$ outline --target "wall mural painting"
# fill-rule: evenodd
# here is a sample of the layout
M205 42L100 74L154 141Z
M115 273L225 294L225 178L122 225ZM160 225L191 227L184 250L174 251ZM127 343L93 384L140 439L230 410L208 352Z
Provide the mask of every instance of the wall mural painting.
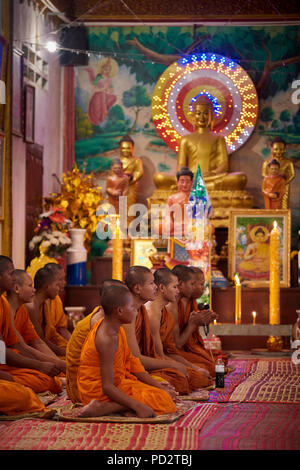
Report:
M160 77L169 66L183 57L189 58L194 54L218 54L233 60L247 72L255 85L259 102L259 114L255 128L248 140L230 156L231 171L244 171L248 177L247 190L253 194L255 208L264 208L261 186L261 168L264 160L270 156L270 143L275 136L281 136L287 143L287 157L292 159L297 173L292 185L290 206L292 210L292 234L297 241L297 229L300 224L300 174L300 106L295 81L300 79L300 26L272 26L206 27L193 25L187 26L145 26L89 27L89 50L98 52L90 55L89 67L76 67L76 138L75 147L76 163L88 172L93 170L99 183L103 185L113 158L119 155L118 144L123 134L130 134L135 143L135 155L143 160L145 172L140 186L139 202L145 203L154 191L153 174L158 171L173 175L176 171L177 153L163 141L153 123L151 102L154 89Z

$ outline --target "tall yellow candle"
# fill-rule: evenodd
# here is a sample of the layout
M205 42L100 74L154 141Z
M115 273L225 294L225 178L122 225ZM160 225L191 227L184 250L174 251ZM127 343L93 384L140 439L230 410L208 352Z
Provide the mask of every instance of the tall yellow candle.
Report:
M235 320L235 324L241 324L241 285L240 281L239 276L237 273L235 276Z
M273 228L270 237L270 270L269 293L269 324L280 324L280 233L276 221L273 221Z
M123 281L123 241L121 235L119 224L119 218L117 218L116 224L116 228L114 232L113 241L113 248L112 271L112 278L118 280Z

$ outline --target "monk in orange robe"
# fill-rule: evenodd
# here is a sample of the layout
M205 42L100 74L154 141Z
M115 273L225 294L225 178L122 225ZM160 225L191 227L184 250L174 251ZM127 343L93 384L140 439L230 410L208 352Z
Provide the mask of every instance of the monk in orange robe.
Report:
M42 401L38 397L30 388L15 382L10 374L0 371L0 414L8 415L8 416L21 414L46 412L47 410Z
M262 185L262 192L264 196L265 209L282 209L282 205L283 197L285 193L286 189L286 180L284 176L280 174L280 163L275 158L269 162L267 166L268 170L268 174L264 177Z
M165 386L168 391L176 392L185 395L189 393L190 389L187 370L183 363L166 358L161 358L156 350L151 333L148 315L144 305L147 301L151 301L155 299L157 291L157 287L154 282L154 277L151 271L147 267L141 266L131 266L127 272L125 278L125 282L134 297L135 305L138 311L135 322L129 325L124 325L128 344L133 354L140 359L144 367L152 376L159 377L166 382Z
M197 300L203 294L204 288L204 275L201 269L196 267L189 267L178 265L172 271L179 277L179 284L180 296L177 303L168 305L167 308L173 315L174 320L177 325L174 330L174 336L175 342L182 356L188 360L208 370L213 378L215 375L215 362L218 355L222 354L224 363L227 364L228 358L226 354L221 351L210 351L205 349L203 340L199 332L199 327L213 322L217 317L216 313L210 310L199 310ZM188 275L186 268L189 270L189 281L186 280L185 275Z
M61 382L56 376L60 371L56 365L50 362L45 362L39 361L29 355L21 343L11 322L10 311L9 305L5 296L1 295L0 300L0 340L4 341L5 345L6 361L6 365L0 365L0 370L8 373L13 376L14 381L30 387L37 393L48 391L54 393L58 393L62 391ZM11 290L15 281L14 267L11 259L4 256L0 256L0 295L5 291Z
M47 302L48 299L52 300L56 298L60 289L60 283L58 273L50 269L45 266L37 271L34 278L34 286L36 291L32 302L26 304L29 315L36 331L40 337L59 358L65 359L67 341L57 332L55 327L52 322L50 308Z
M14 271L16 280L12 290L7 291L7 299L10 306L11 321L12 325L15 329L20 342L23 344L23 348L33 357L41 361L52 362L65 374L66 368L65 361L61 360L46 344L37 334L31 321L27 310L24 304L29 303L33 298L35 291L33 285L31 276L24 270L18 269Z
M172 413L176 411L176 406L171 397L145 370L138 358L134 357L128 347L125 333L121 325L132 323L136 316L136 310L133 297L125 286L112 286L103 293L101 301L104 312L104 319L100 319L98 323L93 327L85 341L81 355L78 373L78 388L82 403L86 405L79 414L79 416L98 416L109 413L116 412L124 413L130 411L140 418L152 417L158 414Z
M73 403L79 403L80 399L77 384L77 376L80 359L81 351L86 338L89 332L92 328L100 319L104 317L104 313L101 305L95 307L93 311L83 319L77 323L67 347L66 358L67 367L66 376L66 387L69 398L71 399ZM113 279L106 279L101 285L99 289L100 302L105 289L114 285L124 285L121 281Z
M179 294L178 285L178 278L167 268L161 268L154 272L154 281L158 289L156 297L153 301L145 304L148 313L151 332L156 349L161 357L169 358L175 361L182 363L186 368L191 391L200 388L206 387L212 385L212 378L207 370L196 365L184 358L176 346L173 335L174 329L174 320L171 314L165 307L169 302L175 302Z
M63 306L63 302L58 294L54 299L47 299L46 302L50 311L51 324L55 327L56 331L61 337L65 339L64 345L65 349L71 336L71 332L67 329L67 317L64 311ZM60 288L60 293L63 293L66 283L66 278L64 270L60 264L56 263L48 263L45 267L47 270L51 270L55 274L57 274L57 278Z

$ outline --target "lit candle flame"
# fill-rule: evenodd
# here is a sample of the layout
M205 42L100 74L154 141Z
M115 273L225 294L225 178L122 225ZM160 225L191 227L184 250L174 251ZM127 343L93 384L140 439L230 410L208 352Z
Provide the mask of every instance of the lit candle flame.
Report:
M255 324L256 315L257 315L255 311L252 312L253 320L253 324Z
M273 221L273 228L276 229L277 229L278 223L277 225L277 221Z
M235 277L236 285L237 285L241 284L240 283L239 275L237 274L235 274L234 279Z

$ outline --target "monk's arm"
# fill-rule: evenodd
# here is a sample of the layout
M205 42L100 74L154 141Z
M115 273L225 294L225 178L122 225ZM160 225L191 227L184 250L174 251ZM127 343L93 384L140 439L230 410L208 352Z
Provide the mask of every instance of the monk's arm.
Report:
M64 373L66 369L66 363L57 356L47 345L41 338L36 338L29 343L33 351L32 351L36 359L43 361L55 363Z
M69 340L71 337L71 332L65 327L59 327L58 330L58 332L61 336L67 340Z
M43 338L43 340L50 349L58 356L65 356L66 352L66 350L65 349L58 346L47 339L48 338Z
M155 416L154 412L151 408L132 398L114 385L114 357L117 349L117 345L110 336L103 334L103 328L100 334L99 328L95 338L95 344L101 364L101 376L103 393L109 397L111 401L134 411L139 416L144 413L150 416Z
M178 318L178 306L177 302L172 302L174 303L169 303L167 306L168 311L172 314L174 321L174 326L173 335L175 343L177 347L177 348L181 349L188 340L190 336L195 330L197 326L196 324L195 326L194 320L189 320L184 329L180 333Z
M134 323L129 325L123 325L126 334L127 340L128 345L133 355L139 359L146 370L152 370L166 368L174 368L173 361L166 359L158 359L148 356L142 355L136 338L135 331L135 327Z
M52 376L58 375L60 373L60 369L56 365L51 362L42 362L22 354L19 354L9 348L6 348L6 361L7 365L14 367L25 368L30 369L34 369L44 373L47 375ZM17 344L10 346L16 349L20 348L19 343L15 343Z

